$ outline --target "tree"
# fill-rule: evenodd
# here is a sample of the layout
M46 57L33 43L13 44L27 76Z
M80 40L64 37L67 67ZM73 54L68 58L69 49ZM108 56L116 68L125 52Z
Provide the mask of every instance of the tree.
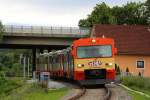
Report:
M81 27L91 27L95 24L115 24L116 22L115 18L116 17L112 16L111 9L110 7L103 2L104 3L98 4L94 7L94 9L90 15L88 15L87 19L82 19L80 20L78 25Z
M4 28L1 21L0 22L0 40L1 40L4 32Z
M130 24L128 25L135 24L146 24L146 20L144 16L145 10L144 5L143 3L139 3L132 2L128 3L122 7L120 7L116 6L112 8L112 14L116 17L117 21L117 24Z
M128 73L129 72L129 68L127 66L126 68L126 72Z
M147 25L147 20L148 20L150 24L150 17L147 17L146 17L146 11L144 3L138 3L132 2L128 3L125 5L121 7L116 6L112 8L107 5L103 2L104 3L98 4L94 7L94 9L90 15L88 15L86 19L82 19L80 20L78 25L81 27L91 27L95 24L117 24L121 25L126 24L133 25L138 24L143 25ZM149 16L150 15L150 9L149 11L150 8L147 7L147 13L148 13L149 13L149 15L147 14L147 16ZM147 6L150 6L150 3L148 3ZM147 2L150 2L150 0L147 0Z
M6 76L12 76L16 75L18 76L22 76L23 67L20 63L20 54L23 54L28 57L31 57L31 50L22 49L20 50L1 50L0 53L0 72L5 72L6 74Z
M150 0L147 0L145 4L146 8L146 14L145 14L147 21L147 22L150 26Z
M138 76L142 76L140 71L138 74Z

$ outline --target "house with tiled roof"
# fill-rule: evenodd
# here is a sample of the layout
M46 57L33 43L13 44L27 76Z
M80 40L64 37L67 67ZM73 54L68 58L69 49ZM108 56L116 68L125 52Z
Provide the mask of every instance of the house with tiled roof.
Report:
M115 59L116 63L124 73L128 67L129 71L129 72L135 75L138 75L140 72L143 76L148 77L150 77L150 29L148 26L136 25L101 25L99 24L94 26L92 30L91 37L101 37L104 35L105 37L114 38L116 47L118 51L116 56Z

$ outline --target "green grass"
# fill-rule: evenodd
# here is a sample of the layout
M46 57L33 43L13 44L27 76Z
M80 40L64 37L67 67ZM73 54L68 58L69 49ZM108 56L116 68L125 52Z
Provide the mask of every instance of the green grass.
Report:
M127 77L123 77L122 79L122 83L127 86L133 88L142 90L141 89L148 91L150 91L150 78L146 78L137 76L129 76Z
M4 95L9 95L11 91L12 90L21 86L21 85L16 82L14 81L16 80L9 80L4 78L0 78L0 97L2 97Z
M150 98L144 96L134 92L128 91L128 92L133 99L134 100L150 100Z
M49 90L45 88L42 88L40 85L36 84L24 84L24 85L12 91L10 95L6 96L5 95L2 99L1 97L0 99L5 100L58 100L68 92L68 88L63 88L55 90Z
M126 76L128 77L123 77L122 80L122 84L123 84L132 89L137 91L142 92L148 95L150 95L150 78L146 78L137 76ZM133 100L150 100L150 98L149 98L145 96L134 92L128 91L129 93L133 98Z
M69 89L68 88L64 88L53 90L49 90L45 88L42 88L42 86L35 83L33 84L28 84L22 79L24 78L0 78L0 100L58 100L62 97L67 93Z
M65 88L61 89L55 90L49 90L48 92L38 91L33 92L29 94L27 94L23 97L24 99L22 100L58 100L67 93L67 89Z

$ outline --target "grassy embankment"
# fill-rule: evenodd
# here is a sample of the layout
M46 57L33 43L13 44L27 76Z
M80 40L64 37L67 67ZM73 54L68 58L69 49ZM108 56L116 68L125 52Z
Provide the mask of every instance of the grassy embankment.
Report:
M10 79L8 80L4 79L0 79L0 100L58 100L68 92L68 89L66 88L64 88L56 90L48 90L44 88L43 88L37 84L27 84L23 82L25 81L21 81L17 79L12 79L14 80Z
M150 78L146 78L137 76L130 76L126 77L123 77L122 79L122 83L126 86L134 90L142 92L148 95L150 95ZM131 96L132 96L134 100L150 100L150 98L135 92L128 91Z

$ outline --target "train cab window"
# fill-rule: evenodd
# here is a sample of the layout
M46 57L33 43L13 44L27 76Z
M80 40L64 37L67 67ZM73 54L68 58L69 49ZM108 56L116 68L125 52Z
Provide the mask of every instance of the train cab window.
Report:
M137 61L136 62L137 68L144 68L144 60L139 60Z
M78 58L85 58L100 57L111 57L112 55L112 49L111 45L100 45L96 46L86 46L78 47L77 50L77 54Z

